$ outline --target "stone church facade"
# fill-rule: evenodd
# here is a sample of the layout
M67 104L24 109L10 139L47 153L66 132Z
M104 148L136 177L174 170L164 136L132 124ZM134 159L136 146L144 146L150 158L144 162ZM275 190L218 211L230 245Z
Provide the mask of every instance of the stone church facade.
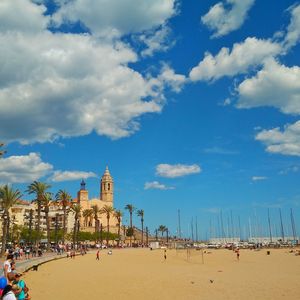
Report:
M100 181L100 198L95 198L89 199L89 195L84 181L81 182L81 187L77 194L77 198L75 201L80 204L82 208L80 222L80 227L82 231L87 231L94 232L96 227L95 220L94 216L84 217L85 213L83 212L86 210L91 210L93 206L98 206L99 211L106 205L114 208L114 182L107 166L106 169ZM112 212L109 223L110 227L110 232L117 232L118 221L117 221ZM107 221L106 214L99 213L98 218L100 222L99 227L101 223L103 230L107 231Z

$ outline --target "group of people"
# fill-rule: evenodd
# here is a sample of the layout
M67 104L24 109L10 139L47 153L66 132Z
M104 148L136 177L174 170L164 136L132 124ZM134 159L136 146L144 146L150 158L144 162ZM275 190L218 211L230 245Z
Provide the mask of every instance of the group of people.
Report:
M27 246L21 247L17 246L14 248L10 248L12 249L7 250L7 253L13 255L14 260L24 259L30 259L30 257L41 257L43 254L43 252L41 248L39 247L31 246Z
M26 286L25 282L22 278L22 274L17 272L15 267L14 256L13 254L8 254L6 259L3 264L3 272L4 276L0 278L0 291L1 299L6 300L29 300L30 298L28 291L29 291L28 287Z

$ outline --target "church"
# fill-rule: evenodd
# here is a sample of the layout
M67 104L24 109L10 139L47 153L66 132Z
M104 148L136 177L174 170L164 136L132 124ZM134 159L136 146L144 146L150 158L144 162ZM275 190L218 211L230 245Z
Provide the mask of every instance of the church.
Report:
M100 181L100 194L99 198L95 198L89 199L88 191L86 188L86 183L82 180L80 189L77 194L77 199L73 200L81 205L82 209L80 220L80 227L82 231L88 231L92 232L95 231L95 220L94 216L91 212L93 206L97 206L99 211L105 206L109 206L113 208L114 184L112 176L110 174L108 167L106 169ZM118 221L117 221L112 212L109 222L110 228L110 232L117 232ZM98 214L99 225L102 224L102 228L106 231L107 227L107 221L106 214L102 214Z

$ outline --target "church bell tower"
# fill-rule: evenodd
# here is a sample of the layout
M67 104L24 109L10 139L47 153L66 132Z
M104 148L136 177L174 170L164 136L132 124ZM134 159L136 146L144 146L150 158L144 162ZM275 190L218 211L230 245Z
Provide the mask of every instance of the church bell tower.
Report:
M106 167L106 169L103 176L102 175L100 186L100 199L108 204L112 204L110 205L113 206L113 191L114 185L113 180L108 169L108 167Z
M88 191L86 189L86 184L83 179L81 183L81 187L77 194L78 203L81 204L83 203L81 202L87 202L88 200Z

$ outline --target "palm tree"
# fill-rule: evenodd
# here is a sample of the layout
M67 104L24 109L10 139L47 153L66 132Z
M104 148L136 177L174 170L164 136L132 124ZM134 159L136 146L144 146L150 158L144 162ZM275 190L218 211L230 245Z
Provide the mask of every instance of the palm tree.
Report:
M5 150L1 150L0 151L0 158L7 152ZM3 143L0 143L0 150L1 149L1 147L5 146L4 145Z
M52 197L52 193L48 192L47 191L44 195L42 203L42 207L44 208L46 222L47 240L47 249L50 250L50 225L49 214L50 206L52 203L53 202Z
M141 219L142 235L142 239L141 241L143 246L143 241L144 231L143 227L144 229L144 210L142 209L137 211L137 217L138 215Z
M132 239L133 231L132 220L132 216L133 212L135 209L135 207L131 204L127 204L125 207L125 209L129 211L130 215L130 228L131 232L130 237L130 248L132 245Z
M84 210L83 211L82 215L84 218L84 226L87 227L89 226L89 220L93 215L93 210L91 209L86 209Z
M67 191L63 190L59 190L57 194L56 195L56 199L58 203L62 206L63 210L63 229L62 242L64 245L65 241L66 229L66 224L67 214L69 209L71 205L71 200L72 200L71 196Z
M107 247L108 245L109 238L110 226L110 222L109 224L110 218L111 216L114 211L114 210L111 206L107 205L104 205L100 211L101 214L105 214L107 219L107 228L106 243Z
M166 232L167 228L167 227L163 225L160 225L158 229L158 231L160 231L163 239L163 237L164 232Z
M100 212L100 210L98 206L97 205L93 205L91 206L92 212L92 214L94 218L95 222L95 231L96 235L99 230L99 221L98 216Z
M123 214L121 211L122 210L115 210L114 215L114 216L117 220L118 222L117 227L118 225L118 247L120 244L120 237L121 225Z
M73 240L74 250L75 248L76 238L79 232L79 219L81 215L81 211L82 207L80 206L81 205L76 203L71 206L72 213L73 212L75 214L74 219L73 239Z
M44 195L46 192L51 186L47 184L42 182L34 181L33 183L29 185L26 191L27 192L30 194L36 194L36 198L37 199L33 200L37 202L38 209L37 214L37 223L36 227L38 239L40 235L40 231L41 213L41 207L44 196Z
M10 215L9 211L11 207L15 205L21 197L21 192L17 189L15 190L7 185L3 185L5 186L0 187L0 202L1 208L3 211L2 219L3 223L2 245L2 246L0 255L3 256L5 252L6 248L6 245L7 235L9 231L9 221Z

